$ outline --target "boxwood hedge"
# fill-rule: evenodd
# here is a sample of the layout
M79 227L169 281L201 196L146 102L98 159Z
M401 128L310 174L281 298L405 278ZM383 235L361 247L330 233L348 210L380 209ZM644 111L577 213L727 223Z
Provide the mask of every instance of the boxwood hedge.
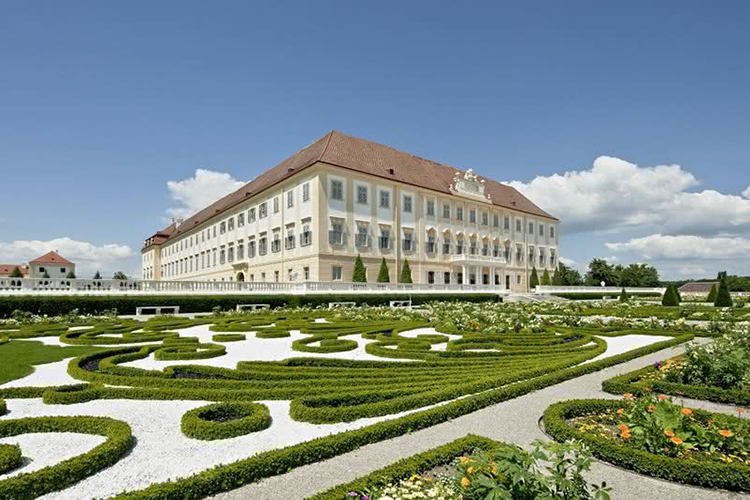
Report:
M186 436L203 440L214 440L235 437L267 429L271 424L270 412L267 406L259 403L249 402L237 402L233 403L224 402L204 406L186 412L181 419L181 430Z
M569 419L584 415L618 409L621 405L620 401L589 399L591 400L570 400L554 404L547 409L542 418L545 431L557 441L576 439L584 442L591 450L593 455L606 462L647 475L663 479L710 488L718 488L745 492L750 491L750 466L738 462L726 463L720 462L691 460L662 456L629 446L591 432L582 432L574 428L568 423ZM709 418L714 414L699 410L694 410L696 417Z
M479 293L465 294L445 293L423 294L393 293L395 294L320 294L298 295L266 295L258 294L236 295L208 295L98 296L74 296L75 300L71 300L73 296L9 296L0 301L0 318L10 318L15 310L23 310L34 314L53 316L64 315L76 308L81 314L98 314L104 311L115 309L120 314L134 314L138 306L179 306L182 313L208 312L217 307L227 310L234 310L238 304L255 303L269 304L273 308L288 306L309 306L326 305L330 302L355 302L359 305L388 305L391 300L411 300L414 305L434 301L456 300L473 302L498 301L502 299L495 293Z
M12 444L4 444L0 443L0 474L4 474L22 465L23 461L20 446Z

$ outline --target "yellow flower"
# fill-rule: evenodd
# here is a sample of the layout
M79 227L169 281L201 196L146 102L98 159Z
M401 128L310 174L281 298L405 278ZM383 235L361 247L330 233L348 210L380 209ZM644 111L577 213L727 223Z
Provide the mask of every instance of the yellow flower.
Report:
M622 415L624 411L624 410L625 409L621 408L617 410L617 414Z
M470 460L469 458L464 456L465 457L461 457L460 460L461 463L464 464L468 463Z
M474 470L474 468L475 467L472 466L468 467L467 472L469 475L473 474Z
M467 477L463 477L461 480L461 485L465 488L469 486L470 485L470 481Z

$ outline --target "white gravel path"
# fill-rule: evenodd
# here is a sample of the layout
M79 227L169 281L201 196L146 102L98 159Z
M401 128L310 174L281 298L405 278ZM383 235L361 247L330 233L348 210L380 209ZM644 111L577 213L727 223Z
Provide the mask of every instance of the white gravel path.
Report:
M20 445L24 461L24 465L6 474L0 474L0 480L6 479L22 473L29 473L74 457L87 452L105 441L103 436L75 433L31 433L27 434L0 439L1 444L16 444Z

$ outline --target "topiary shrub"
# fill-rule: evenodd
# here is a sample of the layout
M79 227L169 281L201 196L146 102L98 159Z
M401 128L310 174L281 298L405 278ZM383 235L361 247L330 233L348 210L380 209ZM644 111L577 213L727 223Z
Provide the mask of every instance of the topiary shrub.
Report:
M69 271L66 276L66 279L76 279L76 275L75 274L73 271Z
M720 282L719 288L717 294L714 304L715 307L732 307L733 305L732 299L727 285L725 279L722 278Z
M674 307L679 306L679 301L677 293L674 285L668 285L665 291L664 295L662 299L662 305L668 307Z
M13 270L9 276L11 278L21 278L24 276L23 275L19 267L17 265Z
M355 260L353 274L352 278L352 282L359 283L367 283L367 278L366 269L364 266L360 255L358 254Z
M405 259L404 262L399 279L399 283L404 283L409 284L413 283L412 279L411 270L407 259Z
M540 284L538 274L535 265L532 269L532 270L529 282L529 287L532 291L534 289Z
M377 278L377 283L389 283L390 281L389 274L389 270L385 258L383 257Z
M549 286L553 283L551 283L551 279L549 273L547 269L545 269L542 277L541 284L541 285L545 286Z
M718 293L718 291L716 285L714 284L711 289L706 300L708 302L714 303L716 300Z
M620 293L619 300L621 302L627 302L629 299L629 297L625 289L626 288L622 288L621 295Z
M267 429L271 424L270 412L267 406L259 403L249 402L222 402L197 408L185 413L181 420L181 430L186 436L203 440L214 440L231 438Z

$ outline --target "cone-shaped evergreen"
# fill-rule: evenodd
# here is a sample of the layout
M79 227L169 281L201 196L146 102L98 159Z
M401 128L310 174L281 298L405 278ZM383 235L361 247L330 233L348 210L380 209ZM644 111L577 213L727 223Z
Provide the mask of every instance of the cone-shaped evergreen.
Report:
M706 300L708 302L714 303L716 300L718 293L718 291L716 285L714 284L711 289Z
M681 303L682 301L681 295L676 285L674 285L674 291L676 295L678 303Z
M383 258L380 267L379 272L377 278L377 283L389 283L390 281L389 274L389 270L385 258Z
M399 279L399 283L405 283L409 284L413 283L411 274L411 270L407 259L405 259L402 268L401 273Z
M727 285L725 279L721 278L720 283L717 294L714 304L717 307L732 307L733 305L732 299Z
M69 271L66 276L66 279L75 279L76 277L73 271Z
M49 279L50 277L50 276L46 270L42 276L42 278Z
M535 265L532 270L529 282L529 286L530 290L536 289L534 288L539 285L539 279L537 271L535 267Z
M21 278L24 276L23 275L19 267L17 266L16 266L11 273L9 277L12 278Z
M99 280L102 279L101 275L99 271L97 271L94 276L93 279Z
M542 277L541 284L542 285L546 286L550 286L551 285L551 281L549 273L547 269L545 269Z
M622 288L621 295L620 293L619 300L621 302L627 302L629 299L629 297L627 293L626 292L625 288Z
M355 261L353 273L352 282L359 283L367 283L367 278L366 269L363 264L360 255L358 254Z
M674 285L669 284L667 287L662 300L662 306L673 307L679 306L678 296Z
M565 285L563 273L558 269L559 270L556 270L552 278L552 285L558 286L562 286Z

